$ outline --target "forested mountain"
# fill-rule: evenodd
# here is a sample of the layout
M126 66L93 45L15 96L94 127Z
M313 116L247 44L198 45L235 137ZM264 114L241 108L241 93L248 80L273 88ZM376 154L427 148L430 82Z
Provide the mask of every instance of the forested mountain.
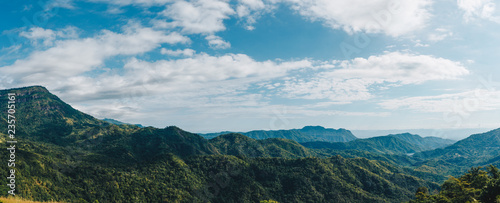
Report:
M19 128L18 147L16 151L17 159L18 194L22 197L37 200L53 200L77 202L157 202L165 201L170 202L252 202L270 199L286 202L308 201L313 202L396 202L409 200L416 188L424 186L437 189L437 184L410 175L408 171L387 163L359 158L343 158L339 156L328 158L315 158L316 152L290 140L275 138L271 139L257 140L238 134L229 134L208 140L196 134L190 133L173 126L162 129L149 127L143 128L125 124L116 125L96 119L72 108L41 86L23 88L0 91L0 102L6 102L5 95L9 92L15 92L17 96L17 108L16 115ZM330 136L327 134L321 134L315 129L305 129L316 136ZM5 183L0 185L0 193L5 194L8 189ZM0 174L7 177L7 167L1 167ZM1 126L1 133L6 131L5 120ZM7 157L7 150L1 150L2 157Z
M418 135L414 135L407 133L401 134L382 136L363 139L358 139L348 142L343 143L319 142L312 142L300 143L303 145L310 148L319 149L346 150L359 150L377 153L392 154L406 154L418 152L433 149L437 147L444 147L449 145L453 143L453 141L439 138L423 138Z
M279 202L402 202L411 200L418 188L425 187L432 191L438 190L444 175L429 169L436 166L425 165L435 158L427 159L424 154L414 157L405 155L423 149L421 145L409 143L406 139L422 140L412 135L392 135L379 138L359 139L345 143L320 142L301 145L297 141L280 138L256 139L237 133L224 134L209 140L174 126L159 129L152 127L141 128L135 125L122 124L118 125L96 119L71 107L41 86L23 88L0 91L0 102L7 103L6 96L8 92L16 92L16 115L18 130L18 142L16 146L16 192L20 197L42 201L53 200L71 202L256 202L264 200L275 200ZM320 127L307 127L294 131L313 137L328 137L334 134L350 134L349 131L328 129ZM493 140L499 132L490 132L483 136L472 136L473 140L464 140L443 150L448 150L483 143L479 138ZM0 127L1 137L0 142L5 142L6 122L3 117ZM6 196L8 188L6 184L7 178L0 181L0 194ZM0 176L8 177L7 167L0 167ZM495 145L490 143L485 149L492 153ZM0 155L5 158L9 155L7 150L1 150ZM491 161L499 161L499 155L492 156ZM324 144L327 148L317 147Z
M279 138L288 139L300 142L324 141L327 142L346 142L351 141L357 139L349 130L343 129L337 129L325 128L321 126L306 126L302 129L280 130L272 130L268 131L262 130L256 130L248 132L241 132L239 133L252 138L256 139ZM223 132L215 133L199 134L208 139L216 137L220 135L231 133L232 132L225 131Z
M500 201L500 170L496 167L492 165L486 166L486 171L481 169L481 167L473 167L464 174L457 178L451 177L442 184L440 193L434 194L429 193L429 189L424 187L419 188L416 193L416 199L409 202L413 203L422 203L445 202L461 203L474 202L496 203Z
M145 127L140 124L132 124L119 121L114 119L106 118L101 120L108 122L112 124L119 125L135 125L139 127Z
M455 143L456 141L448 139L445 139L437 137L422 137L418 135L407 133L404 133L400 134L393 134L387 135L405 141L418 147L423 151L432 150L434 149L446 147L451 145Z
M424 152L417 154L419 156L425 158L432 158L439 157L450 160L453 159L459 162L469 163L476 164L480 161L486 159L492 159L500 154L500 129L496 129L485 133L472 135L465 139L459 141L452 145L442 149L437 149L432 151ZM481 160L474 160L468 159L472 157L481 158Z
M465 139L461 140L450 146L443 148L417 153L413 157L424 160L418 165L421 165L422 170L430 172L433 171L439 171L454 175L460 174L467 169L476 166L486 166L492 164L498 166L500 163L500 129L496 129L488 132L472 135Z
M44 87L38 86L33 87L20 88L7 91L5 90L0 91L0 103L7 105L8 98L7 96L8 92L16 92L16 133L17 137L33 140L50 142L63 145L85 140L90 139L87 135L92 134L99 137L98 128L109 125L105 122L94 118L73 108L69 105L62 101L56 96L47 91ZM0 122L0 127L5 130L7 123L6 116L2 116L2 122Z
M229 134L221 135L208 141L212 144L219 150L219 153L229 155L239 156L256 157L274 157L291 158L310 157L314 155L311 151L298 143L292 140L283 139L279 138L271 138L263 140L257 140L247 137L243 135L234 133Z

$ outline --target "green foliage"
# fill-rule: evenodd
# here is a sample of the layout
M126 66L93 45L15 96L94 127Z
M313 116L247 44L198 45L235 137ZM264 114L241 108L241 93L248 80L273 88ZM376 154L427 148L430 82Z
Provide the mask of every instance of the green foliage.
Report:
M251 131L249 132L239 133L251 138L259 140L264 139L275 138L279 138L293 140L297 142L311 142L315 141L336 142L346 142L351 141L357 139L350 131L343 129L332 129L326 128L319 126L307 126L301 129L281 130L273 130L269 131L259 130ZM208 139L214 138L221 135L227 134L231 134L233 132L222 132L218 133L199 134Z
M410 202L451 202L456 203L479 202L496 202L500 194L500 179L498 175L498 168L491 165L487 167L487 171L481 170L481 167L474 167L469 170L459 178L451 177L442 184L440 193L433 195L428 195L424 188L419 188L416 193L416 199Z
M0 92L0 102L6 102L5 93L13 91L17 93L19 106L16 113L19 136L16 154L18 193L20 197L39 201L96 202L257 202L264 200L275 200L281 202L397 202L408 201L419 190L420 199L433 198L440 201L465 200L470 196L484 200L497 200L498 186L498 169L490 166L488 175L477 169L472 169L465 175L457 179L450 179L443 188L464 193L459 195L442 189L442 195L428 195L424 187L432 191L439 189L439 185L432 182L440 179L437 175L400 166L420 166L425 160L400 154L419 150L419 147L390 136L379 139L368 139L352 142L359 144L361 151L347 143L336 144L342 149L309 149L291 140L277 138L257 140L238 134L230 134L207 140L196 134L190 133L173 126L162 129L123 124L117 125L99 120L76 110L48 92L45 88L36 86ZM314 127L309 127L296 131L311 137L334 139L333 133L351 133L342 129L337 130ZM0 181L0 191L6 192L6 178ZM7 167L0 167L0 176L7 177ZM0 132L5 132L6 123L4 119L0 123ZM0 157L7 157L7 150L0 150Z
M307 147L317 149L346 150L359 150L382 154L407 154L443 147L450 145L454 141L437 138L423 138L417 135L414 135L407 133L403 134L374 137L365 139L358 139L344 143L320 142L321 141L301 143Z
M316 142L302 143L305 146L310 148L321 149L346 150L360 150L377 153L392 154L404 154L417 152L423 150L415 145L410 143L391 136L380 136L382 137L377 137L365 139L359 139L345 143Z

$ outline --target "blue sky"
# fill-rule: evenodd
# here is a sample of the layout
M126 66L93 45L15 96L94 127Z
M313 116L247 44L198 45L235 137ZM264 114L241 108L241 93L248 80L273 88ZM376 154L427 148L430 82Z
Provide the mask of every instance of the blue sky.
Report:
M126 122L161 127L175 125L192 132L245 131L256 129L290 129L311 125L358 130L397 129L500 128L500 102L498 58L498 45L500 41L500 13L496 8L498 2L489 0L409 0L405 1L381 0L236 0L128 0L116 1L94 0L43 0L39 1L14 1L0 8L2 18L0 42L0 85L1 89L32 85L42 85L76 108L99 118L112 118Z

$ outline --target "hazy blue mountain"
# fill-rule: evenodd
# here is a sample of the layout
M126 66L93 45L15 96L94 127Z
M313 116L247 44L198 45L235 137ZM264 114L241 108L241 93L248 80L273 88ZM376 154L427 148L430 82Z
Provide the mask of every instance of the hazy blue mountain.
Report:
M301 129L279 130L257 130L246 132L239 132L239 133L254 139L280 138L293 140L299 142L325 141L326 142L346 142L357 139L349 130L343 129L336 129L326 128L319 126L306 126ZM215 133L199 134L208 139L216 137L220 135L231 133L232 132L224 132Z
M438 148L448 146L455 141L438 138L423 138L418 135L409 134L408 132L403 134L399 134L375 137L363 139L358 139L348 142L341 143L319 142L306 142L301 144L309 148L320 149L345 150L359 150L377 153L398 154L409 154Z
M473 134L481 133L486 132L492 130L492 128L466 128L462 129L458 128L453 128L451 129L404 129L382 130L351 130L351 132L359 138L365 138L379 136L383 136L391 134L401 134L406 133L417 134L423 137L437 137L451 139L456 141L459 140L464 139ZM396 127L398 126L393 126Z
M143 128L141 127L145 127L140 124L132 124L123 122L113 119L107 118L105 118L101 120L117 125L133 125Z
M338 129L325 128L321 126L305 126L304 128L297 130L300 132L306 135L308 135L314 138L318 141L337 142L347 142L358 139L348 130L342 128Z
M324 142L312 142L300 143L306 147L316 149L321 149L344 150L359 150L377 153L398 154L403 154L414 153L423 150L419 146L415 145L403 140L390 136L382 136L378 137L363 139L359 139L352 141L344 143L336 142L338 143Z
M388 135L408 142L419 147L421 150L419 151L434 150L432 149L442 148L451 145L457 141L435 137L421 137L421 136L408 133L404 133L402 134L394 134Z

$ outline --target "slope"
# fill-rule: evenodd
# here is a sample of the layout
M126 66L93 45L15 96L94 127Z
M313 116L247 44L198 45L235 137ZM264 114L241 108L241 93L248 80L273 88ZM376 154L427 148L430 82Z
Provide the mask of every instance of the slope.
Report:
M422 149L417 146L392 136L382 136L380 137L376 137L364 139L359 139L345 143L315 142L300 143L306 147L316 149L321 149L344 150L359 150L377 153L396 154L401 154L414 153L418 151L422 151Z
M349 130L343 129L336 129L326 128L319 126L306 126L301 129L279 130L257 130L246 132L241 132L239 133L254 139L282 138L285 139L293 140L297 142L310 142L314 141L337 142L346 142L351 141L357 139ZM220 135L232 133L232 132L225 131L223 132L215 133L199 134L208 139L214 138Z
M310 155L310 151L293 141L281 139L254 140L237 134L224 136L210 141L196 134L190 133L173 126L161 129L151 127L141 128L131 125L116 125L101 121L74 109L41 87L29 87L1 92L17 91L19 100L18 117L24 134L19 137L16 152L16 160L17 192L20 197L41 201L93 202L97 200L103 202L255 202L266 199L275 199L281 202L305 202L309 201L324 202L399 202L409 200L417 187L425 186L435 188L435 184L412 176L409 172L391 164L359 158L350 158L334 157L325 159L315 158L294 158ZM0 194L7 194L6 178L0 182ZM7 167L0 167L0 176L7 177ZM0 150L0 157L8 157L8 150ZM6 132L5 122L1 123L0 132ZM264 156L277 158L252 158ZM227 155L235 153L238 157Z
M420 166L418 170L429 172L432 172L437 174L441 173L445 173L454 175L458 175L464 172L471 167L480 166L486 166L491 164L499 166L500 154L500 129L496 129L488 132L472 135L465 139L461 140L450 146L443 148L417 153L413 157L424 160L416 165Z
M387 136L389 136L397 138L417 146L418 147L423 151L446 147L455 143L456 142L452 140L435 137L424 137L424 138L418 135L407 133L403 133L401 134L391 134Z
M238 156L257 157L273 157L294 158L306 157L314 155L309 150L295 141L278 138L271 138L263 140L256 140L245 136L240 134L232 133L230 134L222 135L212 139L209 142L215 146L219 151L222 154Z

